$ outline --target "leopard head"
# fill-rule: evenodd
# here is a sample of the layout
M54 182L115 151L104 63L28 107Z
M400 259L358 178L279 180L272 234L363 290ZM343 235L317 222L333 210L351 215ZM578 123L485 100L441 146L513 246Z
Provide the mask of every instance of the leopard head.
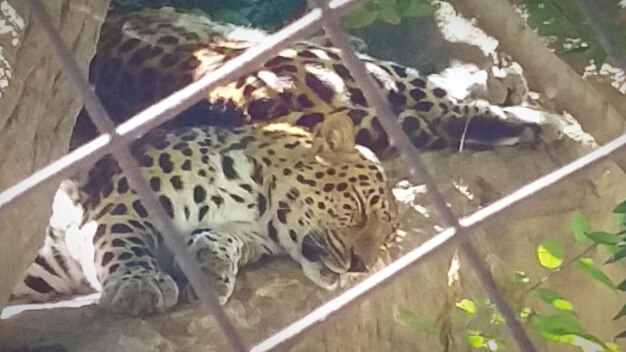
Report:
M360 272L369 270L376 261L382 248L394 240L397 227L397 213L393 197L382 167L372 152L367 148L355 145L352 122L346 117L334 116L320 125L313 140L311 151L314 155L314 159L302 164L296 171L295 178L299 185L289 191L297 190L299 201L290 203L290 216L297 216L297 230L291 229L298 234L298 240L289 252L293 258L301 264L304 272L312 281L325 288L332 289L338 285L340 276L348 272Z

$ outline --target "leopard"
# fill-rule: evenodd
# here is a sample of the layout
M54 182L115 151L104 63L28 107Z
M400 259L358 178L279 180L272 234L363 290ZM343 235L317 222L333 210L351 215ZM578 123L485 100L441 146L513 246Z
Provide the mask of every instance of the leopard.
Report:
M336 288L343 273L369 271L381 250L394 241L397 218L394 202L380 159L394 153L392 139L382 127L375 108L370 105L348 68L341 62L341 49L310 41L298 41L234 81L207 92L202 101L133 144L133 153L157 197L187 241L187 246L202 269L216 280L220 303L225 304L233 292L238 268L266 257L286 255L300 264L306 277L326 290ZM13 302L43 301L94 290L101 291L100 306L111 312L138 315L162 312L176 305L191 288L164 244L160 234L114 159L109 156L99 161L89 172L63 182L56 194L84 213L77 227L95 226L94 235L83 239L79 250L67 244L67 224L60 224L54 212L46 233L46 243L12 294ZM210 73L268 37L266 32L214 22L206 17L169 8L123 11L110 12L102 28L97 53L90 65L89 78L113 122L120 124L154 103ZM477 149L536 144L543 128L538 124L517 120L498 107L482 102L459 102L431 78L403 65L358 54L392 109L401 128L418 151L465 147ZM77 119L70 146L72 150L97 134L85 111Z
M352 121L344 114L322 124L315 133L299 127L277 122L259 126L250 125L231 128L212 126L183 127L170 130L155 130L132 144L132 153L155 195L183 237L187 250L202 271L210 276L221 304L225 304L234 291L237 273L241 267L265 258L288 257L298 263L306 277L323 289L336 289L343 274L368 271L377 262L381 248L394 241L397 225L397 214L392 194L381 164L371 151L355 143ZM14 291L14 300L47 301L59 292L76 293L77 287L67 287L67 282L99 281L101 294L99 306L106 311L136 316L164 312L194 293L172 254L163 243L163 237L177 234L161 234L150 219L150 215L116 160L110 155L101 159L86 173L75 177L80 195L77 202L85 211L83 223L95 222L96 228L91 240L95 252L75 260L72 266L83 270L70 270L66 257L40 252L35 262L58 280L45 281L30 274ZM80 278L88 272L96 274L94 278Z
M109 15L103 25L96 55L90 66L90 80L108 112L118 124L147 107L219 68L248 49L263 42L268 35L260 30L218 23L203 16L166 7L128 11L118 10ZM374 107L370 104L350 71L342 62L340 49L313 41L298 41L232 82L226 83L206 93L206 98L176 119L175 125L213 124L231 126L269 121L280 121L311 129L337 111L345 111L355 126L355 137L358 144L368 147L380 157L395 155L389 134L383 129ZM480 100L465 102L455 99L434 75L427 76L412 68L359 53L361 59L387 101L399 124L414 146L420 151L459 148L483 150L499 146L532 146L538 143L542 128L539 124L522 120L500 108ZM77 144L95 136L86 114L82 114L77 124L84 138L74 138Z

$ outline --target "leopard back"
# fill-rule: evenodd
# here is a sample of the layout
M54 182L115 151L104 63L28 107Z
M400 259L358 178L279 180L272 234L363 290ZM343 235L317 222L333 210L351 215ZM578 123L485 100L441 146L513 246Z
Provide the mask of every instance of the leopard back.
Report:
M264 38L265 34L259 31L216 23L197 15L182 13L168 8L125 13L115 13L109 16L103 27L97 53L90 68L90 78L107 109L116 121L121 122L144 108L218 68ZM390 139L357 83L341 60L339 49L306 42L299 42L284 50L252 72L207 93L207 98L175 120L176 126L209 124L230 126L268 121L281 121L304 127L312 130L332 113L341 111L352 119L357 143L381 154L390 149ZM462 140L468 148L482 148L502 144L535 144L540 126L512 119L499 108L481 102L469 104L458 102L433 80L408 67L360 55L370 73L384 94L403 129L418 149L438 149L459 146ZM93 136L82 130L75 138L82 141Z

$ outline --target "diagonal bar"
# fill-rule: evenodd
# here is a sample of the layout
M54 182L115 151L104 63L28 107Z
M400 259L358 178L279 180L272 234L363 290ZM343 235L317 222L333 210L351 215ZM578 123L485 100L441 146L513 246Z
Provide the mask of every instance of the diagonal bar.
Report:
M173 118L202 99L206 98L205 92L217 88L221 85L235 80L245 74L254 71L255 67L254 62L265 62L271 59L284 47L296 41L312 34L321 29L321 11L313 10L280 31L267 37L263 42L245 51L208 75L174 93L144 110L115 129L116 138L121 142L135 139L155 127ZM7 206L33 192L41 186L71 175L81 168L78 164L92 158L98 158L112 152L118 147L117 142L113 142L113 135L106 134L102 136L45 167L13 186L0 193L0 211L4 210ZM340 17L365 0L335 0L330 3L335 10L334 16Z
M375 107L379 120L389 136L393 136L393 143L407 163L409 173L413 181L421 182L426 186L429 199L445 226L460 229L460 225L456 216L448 206L429 172L422 162L417 151L397 123L387 103L364 65L359 59L349 44L348 38L336 19L329 16L323 16L323 26L326 34L334 45L341 49L341 56L345 64L353 75L354 79L361 88L367 100ZM467 241L459 245L459 249L468 261L486 293L495 305L504 318L506 326L521 351L534 352L535 348L523 329L515 314L498 289L494 279L480 258L478 253L471 243ZM331 10L320 0L309 0L326 14Z
M127 177L131 186L143 201L152 221L160 232L164 234L163 239L166 244L174 254L181 269L189 280L202 303L214 317L233 350L242 352L248 350L225 314L220 305L211 279L202 273L189 256L183 240L183 236L162 207L144 178L126 143L125 148L116 149L113 153ZM54 27L45 9L39 0L27 0L32 14L36 21L47 34L51 48L64 66L65 71L69 78L83 98L87 109L94 123L101 132L111 134L113 142L122 143L117 138L114 125L81 71L72 53L67 47Z
M461 227L457 228L447 228L387 266L318 308L252 348L253 352L269 351L280 347L293 345L306 333L351 306L356 304L388 283L437 251L448 246L465 242L469 236L479 229L492 224L498 220L512 215L516 211L532 205L548 192L554 189L560 184L571 180L587 171L615 157L616 153L623 152L626 147L626 133L592 152L526 185L509 195L504 197L466 217L459 220Z

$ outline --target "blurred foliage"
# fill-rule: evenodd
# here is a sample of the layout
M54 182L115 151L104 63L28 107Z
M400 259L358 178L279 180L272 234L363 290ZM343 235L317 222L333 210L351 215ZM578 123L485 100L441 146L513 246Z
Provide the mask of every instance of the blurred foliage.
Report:
M303 13L306 8L306 0L231 0L227 1L217 0L113 0L114 5L135 8L157 8L166 6L180 9L201 11L207 14L212 18L219 21L265 29L268 30L277 30L287 22Z
M547 341L575 346L584 351L598 351L615 352L619 351L616 341L626 338L626 329L613 336L613 341L604 341L589 330L573 304L553 284L551 289L545 288L553 281L555 276L565 271L569 267L577 269L580 274L605 286L608 291L626 293L626 279L616 284L603 272L602 265L595 262L586 255L601 246L609 255L603 265L611 265L615 263L625 263L626 253L626 201L613 209L622 228L621 232L613 233L592 230L580 212L575 212L570 225L574 240L581 247L575 255L567 256L564 248L560 241L548 238L536 246L535 253L538 265L542 267L546 274L540 278L533 278L521 270L505 280L503 287L510 302L514 305L520 320L526 327L535 331ZM441 335L442 331L451 329L453 335L465 337L464 344L471 350L503 351L510 349L505 339L508 334L503 326L504 320L490 300L480 297L460 297L453 308L451 324L438 326L438 320L423 316L416 312L404 311L395 318L404 326L416 328L432 336ZM626 304L613 315L607 316L607 320L619 321L626 319ZM576 277L584 285L585 277Z
M377 21L380 21L395 25L399 24L403 18L428 16L433 14L435 9L428 0L371 0L360 7L354 10L344 18L343 25L349 29L363 28Z
M597 36L587 22L585 17L578 8L574 0L515 0L515 3L526 13L528 25L537 30L540 35L554 37L560 47L556 48L560 53L583 53L598 65L604 62L607 54L600 44ZM618 17L623 10L619 6L619 0L596 0L598 5L596 7L613 37L614 42L622 43L622 49L626 48L626 29L620 25Z
M166 6L180 9L201 11L220 21L241 25L246 25L271 30L275 30L304 12L307 4L306 0L231 0L227 1L213 0L113 0L114 5L132 8L157 8ZM394 24L399 24L403 18L426 16L433 14L434 9L429 0L371 0L364 5L351 12L344 20L345 28L361 28L378 21Z
M601 45L597 35L587 23L586 19L577 6L575 0L512 0L524 15L529 26L537 31L541 36L553 38L552 46L560 54L582 54L599 65L603 63L608 55ZM395 25L399 24L404 18L414 17L429 16L433 14L437 0L370 0L360 7L352 11L343 21L344 27L351 29L366 27L378 21ZM626 18L626 11L619 6L620 0L594 0L597 4L597 9L614 43L621 44L622 49L626 52L626 29L619 19ZM454 5L462 5L462 0L447 0Z
M553 47L560 53L581 53L594 60L596 64L601 64L606 58L606 54L592 29L587 25L587 21L576 5L575 0L513 0L527 18L527 23L541 35L554 38ZM190 10L198 10L208 14L215 20L271 30L275 30L302 14L306 10L307 0L231 0L227 1L215 0L113 0L114 4L129 7L149 7L156 8L166 6ZM347 15L343 21L344 28L353 29L366 27L376 22L380 22L396 25L406 18L429 16L435 12L434 0L371 0ZM618 16L626 12L618 6L619 0L596 0L600 4L601 14L609 28L615 42L622 43L626 49L626 29L619 24ZM452 0L451 3L457 4L458 0Z

